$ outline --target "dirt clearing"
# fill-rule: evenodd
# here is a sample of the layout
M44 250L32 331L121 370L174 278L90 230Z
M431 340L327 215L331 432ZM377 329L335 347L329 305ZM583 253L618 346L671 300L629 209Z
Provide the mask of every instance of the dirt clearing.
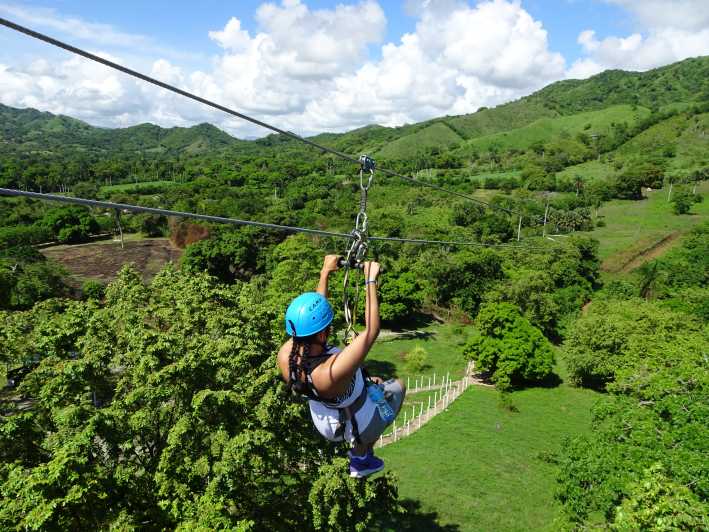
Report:
M132 263L141 274L144 280L148 281L169 262L178 263L183 251L172 245L168 239L162 238L126 241L124 250L118 242L108 241L69 246L54 246L40 250L46 257L54 260L64 266L70 272L69 284L79 288L85 280L91 279L99 281L105 284L113 280L123 265Z

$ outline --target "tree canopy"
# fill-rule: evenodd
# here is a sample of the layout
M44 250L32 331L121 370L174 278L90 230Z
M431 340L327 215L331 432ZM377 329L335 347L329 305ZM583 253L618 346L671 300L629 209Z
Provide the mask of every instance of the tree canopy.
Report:
M22 410L7 404L0 422L0 489L4 502L0 510L2 529L97 529L101 528L283 530L344 528L349 519L357 519L356 528L364 531L375 513L396 511L396 490L387 476L364 483L349 478L345 460L333 460L337 449L325 445L314 431L303 403L293 403L275 371L275 351L282 334L276 312L260 299L252 286L239 283L221 286L204 274L182 274L167 268L149 285L144 285L135 271L126 268L106 290L104 307L94 301L38 305L13 326L25 330L25 344L16 336L13 344L20 354L39 348L44 354L38 368L21 384L21 392L34 400L31 410ZM7 323L2 323L2 335L12 334Z

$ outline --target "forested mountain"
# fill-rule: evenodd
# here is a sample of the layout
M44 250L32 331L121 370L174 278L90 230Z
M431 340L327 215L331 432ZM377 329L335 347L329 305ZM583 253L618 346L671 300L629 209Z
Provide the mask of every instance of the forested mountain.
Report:
M311 138L338 149L354 153L365 152L389 159L405 158L429 150L437 151L468 146L475 139L525 127L540 120L546 120L623 105L639 106L656 111L671 107L682 107L709 100L709 57L690 59L643 73L614 70L604 72L585 80L566 80L558 82L519 100L490 109L483 108L473 114L436 118L428 121L393 128L371 125L342 134L322 134ZM51 155L54 151L101 154L138 154L145 157L191 155L230 149L237 152L246 151L252 152L294 142L274 135L255 141L240 141L207 123L187 128L162 128L151 123L117 129L98 128L69 117L28 109L16 109L0 104L0 153Z
M371 126L341 135L322 135L321 139L338 148L372 152L380 151L387 156L395 155L399 151L388 144L411 145L410 151L417 149L428 136L442 136L438 146L442 148L449 147L453 136L461 143L483 136L512 130L526 126L540 119L552 118L601 109L620 104L637 105L656 110L663 107L709 101L709 56L686 60L642 73L617 70L606 71L585 80L566 80L554 83L541 90L519 100L490 109L483 108L474 114L437 118L429 121L397 128L387 128ZM439 124L444 124L449 131L444 132Z
M121 154L150 155L173 154L195 154L218 150L239 144L239 141L212 125L205 123L188 128L176 127L166 129L152 124L142 124L132 127L117 129L98 128L73 118L30 109L17 109L0 104L0 152L22 154L35 153L49 155L55 152L72 152L116 155Z

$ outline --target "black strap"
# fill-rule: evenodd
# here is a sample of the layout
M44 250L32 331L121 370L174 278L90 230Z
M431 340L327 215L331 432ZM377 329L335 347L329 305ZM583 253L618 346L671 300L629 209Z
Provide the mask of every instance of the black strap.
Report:
M356 417L356 412L360 410L366 401L367 397L367 383L366 380L362 391L355 401L349 406L342 408L338 408L339 414L339 424L335 434L336 438L343 438L347 419L352 423L352 434L355 440L358 444L362 444L360 437L359 429Z
M350 405L346 407L337 407L325 399L317 395L317 391L313 385L308 379L313 371L321 364L336 353L324 353L320 355L310 356L301 361L306 374L306 380L302 381L296 380L294 375L290 375L290 382L291 388L299 394L311 400L318 402L330 408L337 409L339 416L339 423L335 433L336 438L344 437L344 433L347 419L352 423L352 434L358 444L361 444L359 429L356 417L356 413L365 403L367 396L367 387L371 380L368 373L364 367L357 368L362 372L364 384L362 391L355 401ZM326 345L322 347L327 351ZM356 379L356 375L352 378Z

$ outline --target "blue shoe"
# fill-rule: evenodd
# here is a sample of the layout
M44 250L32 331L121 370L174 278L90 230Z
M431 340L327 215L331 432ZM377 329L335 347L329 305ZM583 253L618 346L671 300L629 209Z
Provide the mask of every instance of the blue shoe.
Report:
M373 452L369 451L363 456L355 456L350 450L348 454L350 458L350 476L356 478L362 478L374 473L380 471L384 468L384 461L374 456Z

